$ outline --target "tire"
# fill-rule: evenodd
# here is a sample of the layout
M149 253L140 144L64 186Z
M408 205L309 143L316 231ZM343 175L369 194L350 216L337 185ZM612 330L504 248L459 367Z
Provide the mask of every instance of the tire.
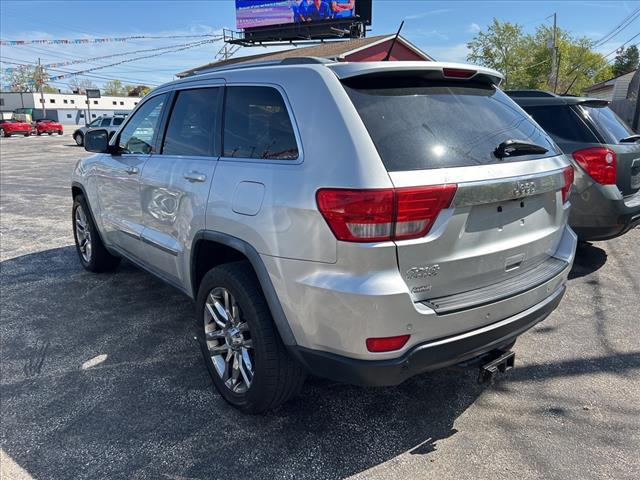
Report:
M77 254L83 267L87 270L96 273L110 271L116 268L120 262L120 258L109 253L102 242L95 225L86 201L83 195L77 195L74 199L72 211L72 224Z
M6 138L7 138L11 137L11 133L10 133L7 131L3 129L2 130L2 135Z
M41 136L42 134L42 132L41 131L37 131L37 136Z
M51 131L47 132L49 136L53 135L53 133L54 132Z
M26 132L25 134L24 132L24 137L28 137L32 135L31 134L30 132Z
M74 135L74 139L77 145L79 146L83 146L84 140L83 136L81 133L77 133L75 134Z
M196 305L198 336L207 368L218 391L226 401L243 412L255 414L277 407L297 395L304 382L305 374L301 367L291 358L281 340L253 269L247 261L222 264L210 270L204 277L199 288ZM219 322L225 318L217 311L218 324L214 319L210 309L216 294L220 300L218 304L227 315L229 322ZM229 293L228 302L224 302L224 291ZM245 353L250 362L245 362ZM225 303L231 308L225 309ZM224 360L231 357L230 362Z
M59 136L63 135L63 130L59 130L57 131L58 135L61 135Z

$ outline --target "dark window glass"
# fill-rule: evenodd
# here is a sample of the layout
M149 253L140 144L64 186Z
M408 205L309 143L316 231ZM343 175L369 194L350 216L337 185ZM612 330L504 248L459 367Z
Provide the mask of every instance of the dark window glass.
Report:
M159 123L160 115L167 95L161 94L150 99L133 115L125 126L119 138L119 146L124 153L133 153L148 154L152 152Z
M218 128L218 117L220 88L204 88L202 89L185 90L179 92L172 111L165 136L162 153L170 155L217 156L218 149L216 139Z
M492 86L469 82L432 81L413 77L383 77L374 79L356 79L345 82L345 88L364 123L388 171L399 171L477 165L518 161L557 155L558 151L554 143L506 94ZM544 155L522 155L500 160L493 155L493 151L503 142L510 139L530 141L549 150Z
M99 118L95 120L93 120L90 124L89 122L89 127L93 127L91 128L98 127L100 125L101 119ZM83 115L82 113L81 115ZM95 117L95 114L94 115Z
M124 118L122 117L114 117L113 120L113 124L114 126L118 126L122 124L124 120Z
M72 118L72 115L71 114L67 114L67 118Z
M112 101L113 105L117 105L117 102L116 101Z
M528 106L524 108L542 128L544 128L558 143L569 142L589 143L598 142L594 134L588 127L568 105L552 105L550 106Z
M227 87L224 126L224 157L294 160L298 158L298 149L291 121L282 96L275 88L267 87Z
M55 103L55 99L50 99L50 103Z
M618 144L622 139L635 134L616 113L608 107L590 107L582 105L579 108L587 118L593 122L598 130L604 137L609 144Z
M111 119L109 118L103 118L101 121L100 126L110 126L111 122Z
M71 104L75 104L75 100L73 99L71 99L70 102Z
M120 105L124 105L124 102L122 101L120 101Z

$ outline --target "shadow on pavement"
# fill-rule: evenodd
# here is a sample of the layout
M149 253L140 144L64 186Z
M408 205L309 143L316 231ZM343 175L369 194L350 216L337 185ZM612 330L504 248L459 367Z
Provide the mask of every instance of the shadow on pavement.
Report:
M416 377L395 388L365 389L310 377L299 398L263 416L246 416L229 407L213 389L192 332L193 304L188 298L125 262L115 273L96 275L82 271L72 246L16 257L0 264L3 293L2 350L3 449L34 478L289 478L292 472L304 472L305 478L341 478L368 469L403 453L427 454L437 449L440 440L455 434L454 422L483 391L475 382L475 371L468 374L442 372Z
M576 252L576 256L573 267L568 278L571 279L579 278L591 274L604 266L607 260L607 255L606 251L590 243L580 242L578 245Z

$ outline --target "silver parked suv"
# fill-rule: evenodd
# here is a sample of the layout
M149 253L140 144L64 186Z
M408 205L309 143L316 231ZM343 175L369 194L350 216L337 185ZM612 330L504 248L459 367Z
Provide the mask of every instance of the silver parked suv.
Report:
M497 72L473 66L427 62L332 63L311 57L217 69L167 84L147 95L110 141L107 131L98 129L86 133L86 150L99 153L78 162L73 175L73 224L79 258L85 268L96 273L114 268L123 257L160 277L196 300L198 330L207 365L216 386L225 399L245 412L265 411L291 398L302 385L306 372L360 385L395 385L421 372L479 359L490 363L483 373L509 368L515 338L548 316L560 302L575 252L576 237L567 225L573 169L554 143L498 86L502 78Z

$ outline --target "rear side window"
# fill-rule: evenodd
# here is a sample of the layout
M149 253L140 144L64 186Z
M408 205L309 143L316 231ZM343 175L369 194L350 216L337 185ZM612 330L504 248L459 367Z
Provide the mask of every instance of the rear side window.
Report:
M298 148L290 117L281 94L277 89L271 87L253 86L232 86L227 88L225 104L224 133L223 145L225 157L240 158L290 160L298 159Z
M552 135L556 141L560 142L599 143L595 135L578 115L568 105L555 105L553 106L528 106L524 108L545 131Z
M581 105L578 108L595 126L605 139L606 143L611 144L618 144L621 140L634 134L632 130L608 107L592 107Z
M100 126L110 126L111 122L111 119L109 118L103 118L100 124Z
M218 156L217 138L219 111L219 102L220 88L212 88L192 89L179 92L172 111L165 136L162 153L168 155L211 156Z
M518 161L557 155L557 149L552 141L506 94L492 86L472 82L434 81L404 77L389 77L374 80L359 79L345 82L345 88L364 123L388 171L413 170L477 165ZM548 149L547 154L508 157L500 160L494 156L493 152L499 144L509 139L526 140Z
M123 117L114 117L113 120L113 126L118 126L122 124L124 119Z

